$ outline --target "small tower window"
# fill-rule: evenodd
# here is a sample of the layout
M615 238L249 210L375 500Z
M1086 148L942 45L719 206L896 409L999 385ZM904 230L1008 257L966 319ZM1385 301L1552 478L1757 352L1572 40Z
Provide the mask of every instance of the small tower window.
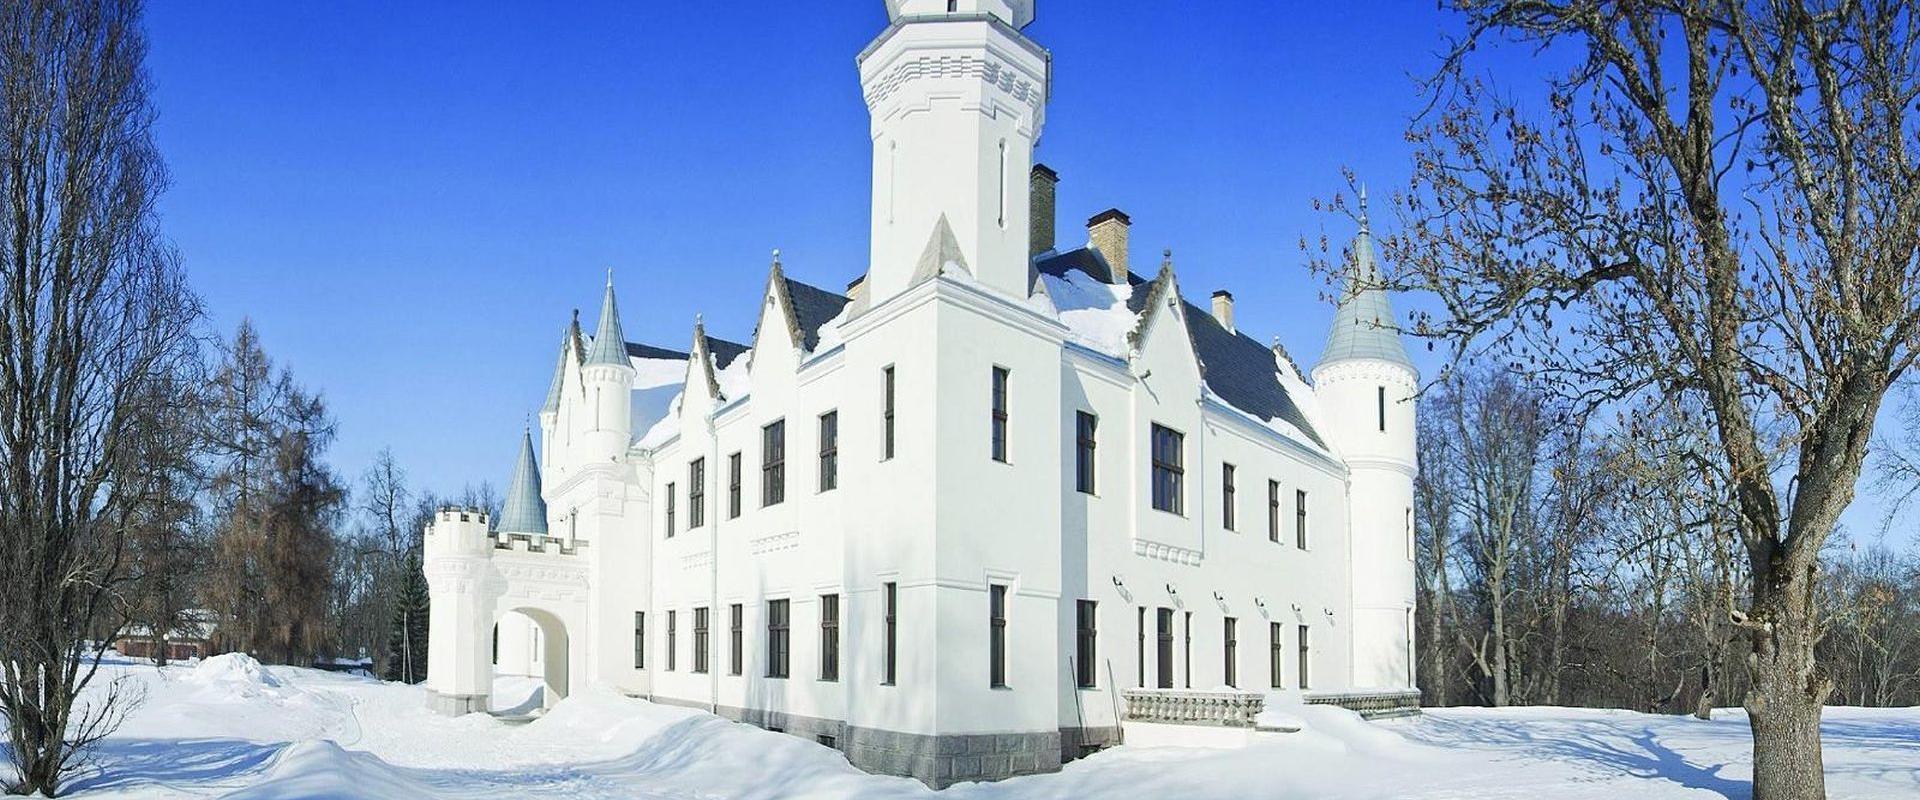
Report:
M998 217L997 224L1002 228L1006 228L1007 192L1007 145L1004 139L999 142L998 149L999 153L998 174Z
M1380 385L1377 389L1378 429L1383 433L1386 429L1386 400L1385 387Z

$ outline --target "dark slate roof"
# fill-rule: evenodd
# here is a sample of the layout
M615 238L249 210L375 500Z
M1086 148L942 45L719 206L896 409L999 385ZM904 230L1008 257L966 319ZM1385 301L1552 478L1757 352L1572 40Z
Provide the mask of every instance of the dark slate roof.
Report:
M626 342L626 351L630 358L656 359L685 361L690 357L690 353L634 342ZM717 366L724 368L736 358L750 349L749 346L709 336L706 340L707 347L714 356Z
M790 278L784 278L788 295L803 338L802 344L803 350L812 351L819 342L819 330L827 323L839 315L849 300L845 295L812 286Z
M1296 427L1318 445L1325 447L1324 441L1279 381L1273 352L1246 334L1227 331L1210 313L1190 303L1185 303L1184 315L1196 354L1203 366L1206 385L1213 393L1232 406L1264 421L1278 418ZM1080 248L1036 261L1035 269L1061 279L1071 270L1079 270L1093 277L1106 270L1104 262L1097 253L1087 248ZM1127 307L1137 315L1144 310L1151 292L1152 283L1138 274L1128 273L1132 291Z

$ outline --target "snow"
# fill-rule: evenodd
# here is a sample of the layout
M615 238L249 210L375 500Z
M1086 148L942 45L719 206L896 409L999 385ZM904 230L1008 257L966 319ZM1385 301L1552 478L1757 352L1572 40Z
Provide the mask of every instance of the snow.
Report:
M141 684L147 699L91 759L92 767L69 784L78 798L512 798L536 796L579 798L958 798L964 800L1049 800L1071 798L1466 798L1704 798L1749 796L1748 728L1741 711L1723 711L1714 722L1620 711L1547 708L1433 710L1417 717L1371 723L1338 707L1290 705L1262 718L1300 726L1299 733L1258 733L1242 748L1121 746L1069 764L1060 773L957 786L938 794L909 779L865 774L848 765L840 753L798 738L731 723L693 709L657 705L597 688L580 691L527 723L481 715L447 718L428 711L423 689L311 669L261 666L243 655L159 669L123 658L103 669L103 677ZM1837 798L1920 797L1920 709L1832 708L1823 726L1830 793ZM538 681L510 676L496 684L497 706L537 700Z
M1078 270L1070 270L1062 277L1042 273L1045 286L1061 321L1069 330L1069 340L1108 355L1124 358L1127 354L1126 336L1135 326L1137 317L1126 305L1133 289L1127 284L1108 284Z

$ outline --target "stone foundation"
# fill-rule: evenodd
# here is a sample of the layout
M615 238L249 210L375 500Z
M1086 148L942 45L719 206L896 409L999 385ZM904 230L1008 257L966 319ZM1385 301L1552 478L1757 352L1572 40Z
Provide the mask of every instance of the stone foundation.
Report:
M436 713L448 716L457 716L475 712L484 713L490 711L490 696L485 694L469 695L459 695L429 692L429 707Z
M810 717L772 710L719 706L714 713L724 718L791 735L841 750L853 766L872 773L912 777L937 790L962 781L986 781L1021 775L1057 771L1070 756L1065 752L1066 731L928 735L854 726L843 721ZM652 702L709 710L709 703L653 695ZM1086 731L1111 731L1110 740L1118 741L1118 729L1075 729ZM1107 734L1089 734L1087 740L1110 741ZM1079 747L1075 744L1073 757L1078 757Z

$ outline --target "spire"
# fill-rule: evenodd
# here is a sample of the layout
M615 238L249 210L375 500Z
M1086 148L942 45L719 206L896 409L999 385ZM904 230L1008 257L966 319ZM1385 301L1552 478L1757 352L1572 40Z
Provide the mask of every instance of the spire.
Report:
M1368 216L1365 186L1359 189L1359 229L1352 244L1352 261L1349 267L1346 283L1320 364L1350 359L1375 359L1413 368L1398 332L1396 319L1376 261Z
M626 350L625 340L618 313L611 273L609 269L601 314L598 327L586 359L586 365L609 365L631 367Z
M548 394L541 410L542 414L557 413L562 399L566 366L570 355L570 347L577 329L577 318L564 332Z
M524 430L518 463L514 472L497 526L497 531L503 534L547 535L546 519L546 507L541 495L540 477L529 430Z

